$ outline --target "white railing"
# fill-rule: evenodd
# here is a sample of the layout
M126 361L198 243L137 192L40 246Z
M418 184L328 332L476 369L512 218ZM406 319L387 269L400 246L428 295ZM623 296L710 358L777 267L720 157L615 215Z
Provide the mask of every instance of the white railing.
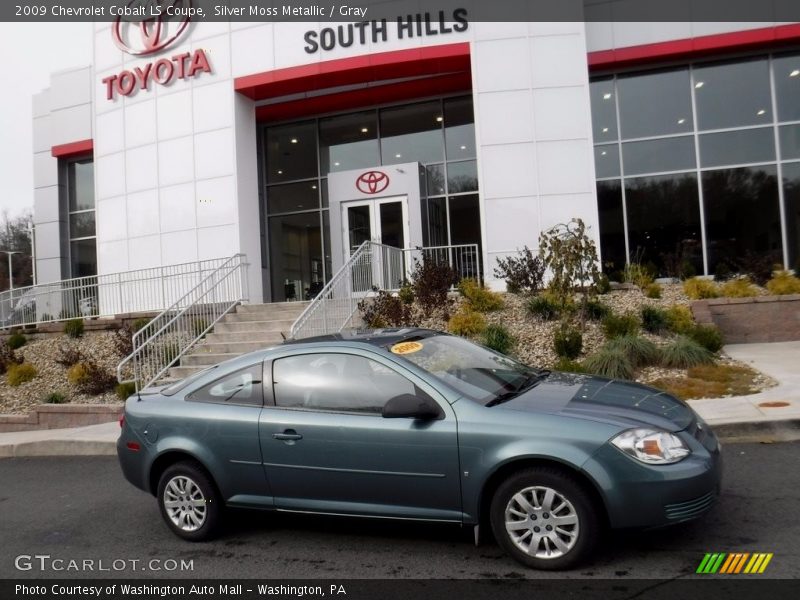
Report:
M447 264L452 268L459 279L474 278L481 280L480 264L477 244L404 249L397 248L370 241L365 241L312 301L291 327L290 336L296 339L339 332L350 325L357 310L359 302L377 290L396 291L408 280L417 262L432 261L438 264Z
M38 324L46 322L67 320L72 318L105 317L127 313L160 311L173 304L208 275L220 267L227 259L216 259L102 275L83 277L19 288L0 293L0 328Z
M248 299L247 286L247 265L245 255L239 254L223 261L216 269L207 274L192 288L161 313L133 335L133 352L117 365L117 379L121 382L134 380L137 390L147 387L162 377L190 349L209 332L220 319L237 305Z

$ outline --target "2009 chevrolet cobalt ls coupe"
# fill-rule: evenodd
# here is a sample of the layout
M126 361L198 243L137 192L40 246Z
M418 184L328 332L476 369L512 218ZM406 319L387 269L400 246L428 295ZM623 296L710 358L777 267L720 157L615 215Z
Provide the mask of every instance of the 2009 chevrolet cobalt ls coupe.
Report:
M464 339L429 330L405 329L343 334L303 340L238 357L169 386L140 393L127 400L117 454L127 480L156 496L166 525L188 541L208 538L218 526L223 506L287 511L455 522L474 526L489 525L502 548L524 565L546 569L568 568L587 556L603 527L654 527L691 519L709 510L719 493L721 464L719 444L709 427L684 403L663 392L634 383L533 369Z

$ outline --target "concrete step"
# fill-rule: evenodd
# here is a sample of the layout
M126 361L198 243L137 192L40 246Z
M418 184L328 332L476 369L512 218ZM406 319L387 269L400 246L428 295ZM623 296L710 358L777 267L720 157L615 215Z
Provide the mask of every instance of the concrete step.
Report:
M285 302L283 303L257 304L242 304L236 307L236 314L248 313L271 314L280 314L289 313L299 315L306 307L310 303L306 302Z
M296 316L291 314L285 313L276 314L272 313L235 313L226 315L222 321L226 322L241 322L246 321L273 322L288 323L289 327L294 322L299 314Z
M251 332L255 331L262 332L288 332L294 320L262 321L227 321L217 323L214 329L214 333L232 333Z
M200 354L242 354L271 347L280 343L280 341L274 342L252 341L244 341L246 342L220 343L205 343L196 347L188 356L192 356Z
M199 353L184 355L181 359L181 366L210 366L224 361L239 356L239 353L209 353L197 352Z
M279 332L264 332L256 330L257 331L249 331L234 333L215 332L206 336L204 342L209 344L226 343L251 342L259 342L269 344L280 343L283 339Z
M172 367L168 372L168 377L164 380L178 380L183 379L196 372L205 368L205 366L180 366L176 367Z

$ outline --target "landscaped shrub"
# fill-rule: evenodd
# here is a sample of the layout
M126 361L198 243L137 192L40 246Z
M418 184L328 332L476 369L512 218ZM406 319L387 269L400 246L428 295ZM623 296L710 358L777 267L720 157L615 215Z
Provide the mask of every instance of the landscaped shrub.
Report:
M545 267L543 261L538 257L533 256L531 249L525 246L516 257L512 256L502 259L497 259L497 265L494 269L494 276L506 281L507 291L511 293L534 293L541 289Z
M37 369L31 363L21 363L19 364L12 364L8 366L6 375L8 385L16 387L35 378L38 373Z
M602 325L606 338L611 339L622 336L629 335L634 335L638 332L640 325L638 318L632 314L627 314L619 315L611 314L603 318Z
M623 270L623 278L626 283L630 283L639 287L642 291L653 282L654 277L652 272L647 267L636 262L631 262L626 265Z
M660 334L666 331L670 328L669 319L667 311L658 307L648 306L643 306L641 310L641 316L642 326L647 332L655 334Z
M84 360L84 355L77 347L61 344L59 347L58 354L54 360L59 364L67 368L71 367L76 364Z
M612 313L611 308L606 304L598 300L589 300L586 305L586 317L591 320L602 321L604 318Z
M133 321L131 328L134 333L142 329L150 323L151 319L146 317L142 317L137 319Z
M688 332L688 336L702 346L711 352L715 353L722 349L723 343L722 334L716 326L710 325L698 324Z
M458 285L458 290L467 300L471 309L484 313L498 310L503 307L503 301L500 295L484 287L476 279L467 278L460 281Z
M503 324L491 324L487 326L483 336L483 341L484 345L494 350L503 354L508 354L515 342L514 338Z
M112 373L101 367L97 363L90 359L86 359L69 368L67 372L67 379L72 384L82 393L93 395L98 395L113 390L116 385L116 378Z
M782 262L781 252L767 252L769 253L748 251L736 261L737 270L742 273L746 274L750 277L752 281L761 286L765 286L768 281L772 278L775 270L780 270Z
M79 385L89 378L88 371L83 361L72 365L67 371L67 380L74 385Z
M8 337L7 342L8 346L13 350L15 350L23 346L27 343L27 339L25 335L20 333L13 333Z
M775 295L796 294L800 294L800 278L796 277L789 271L779 271L765 284L770 294Z
M671 342L662 348L662 364L667 367L680 368L687 368L703 364L713 363L713 356L711 352L689 337L684 335L679 335Z
M408 305L412 305L415 299L414 291L412 285L408 281L404 281L401 287L398 292L398 296L402 303Z
M574 360L580 355L583 345L583 336L579 330L567 324L562 324L554 333L553 341L556 354L560 357Z
M16 355L13 349L9 347L9 346L5 340L0 340L0 374L6 373L8 367L21 361Z
M644 290L645 295L649 298L654 299L660 299L662 294L662 287L660 284L653 282L646 286Z
M130 324L125 324L113 333L112 340L117 354L121 357L129 356L133 351L133 344L132 342L133 330Z
M688 307L681 305L671 305L666 311L670 331L681 334L689 332L696 325L691 311Z
M611 289L609 278L605 273L601 273L598 279L596 287L597 289L597 293L601 295L608 293Z
M694 300L715 298L719 297L719 290L717 285L712 281L698 277L694 277L685 281L683 287L684 291L689 298Z
M577 361L561 357L553 366L553 370L558 371L570 373L585 373L586 371L583 365Z
M447 326L448 331L454 334L463 336L468 335L475 335L483 332L486 328L486 319L481 313L467 309L462 309L450 317Z
M78 338L82 336L84 332L84 324L83 319L77 318L75 319L71 319L65 322L64 327L64 333L72 338Z
M65 394L56 391L48 394L42 399L42 402L48 404L62 404L67 402L67 398Z
M633 379L635 372L634 366L624 351L619 348L604 346L596 352L585 359L582 364L587 373L591 373L615 379Z
M414 294L420 307L426 312L446 307L448 290L458 281L457 275L449 265L439 263L433 260L426 259L421 262L416 261L414 269L411 275L411 283Z
M729 280L720 286L720 295L723 297L737 298L750 297L754 297L759 295L758 287L754 286L747 275L743 277Z
M526 308L531 315L538 317L545 321L554 320L559 314L559 305L548 295L543 294L529 299L526 304Z
M117 397L121 400L125 400L136 392L135 383L133 382L123 382L125 383L120 383L115 386L115 393Z
M660 359L660 350L653 342L644 337L636 335L627 335L611 339L606 345L607 348L621 350L629 359L635 367L639 367L653 365L658 363Z
M195 318L192 322L192 332L195 338L199 337L204 331L208 328L209 324L207 320L202 318Z
M410 307L402 302L399 297L395 296L388 292L381 290L376 297L361 300L358 304L358 309L364 322L367 327L372 328L398 327L409 324L410 318Z

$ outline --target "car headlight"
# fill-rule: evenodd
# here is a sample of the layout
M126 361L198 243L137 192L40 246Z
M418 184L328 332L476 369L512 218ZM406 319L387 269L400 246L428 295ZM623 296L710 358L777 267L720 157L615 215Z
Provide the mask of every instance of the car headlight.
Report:
M678 462L690 454L690 450L680 438L666 431L646 428L638 428L625 431L613 438L611 443L628 455L644 463L651 464L669 464Z

